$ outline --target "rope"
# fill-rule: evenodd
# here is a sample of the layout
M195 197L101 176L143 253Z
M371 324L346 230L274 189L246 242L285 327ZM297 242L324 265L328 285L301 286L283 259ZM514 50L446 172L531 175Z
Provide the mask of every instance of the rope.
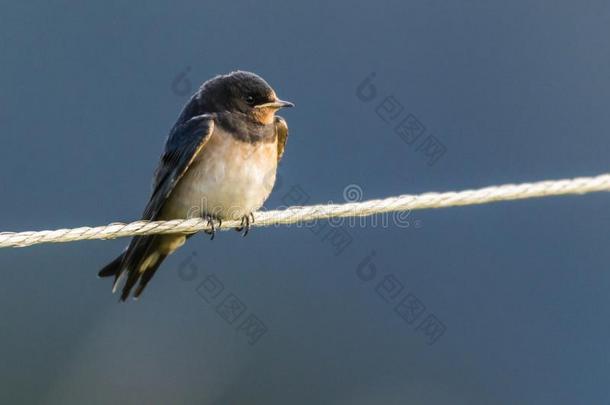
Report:
M350 203L291 207L281 210L255 212L256 221L251 226L266 226L309 222L322 219L348 217L361 217L384 213L447 207L483 204L492 202L527 199L533 198L610 191L610 173L593 177L587 177L530 183L499 185L473 190L438 193L431 192L418 195L403 195L389 198ZM113 223L106 226L51 230L32 232L0 232L0 248L29 246L44 243L68 242L81 240L108 239L139 235L182 233L192 233L211 229L206 220L198 218L192 219L164 221L138 221L127 224L121 223ZM222 229L232 229L240 226L240 221L223 221Z

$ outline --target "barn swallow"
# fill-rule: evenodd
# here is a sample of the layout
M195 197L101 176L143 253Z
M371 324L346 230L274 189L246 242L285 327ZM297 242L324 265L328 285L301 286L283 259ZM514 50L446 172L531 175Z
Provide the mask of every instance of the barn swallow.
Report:
M283 154L288 134L286 120L274 114L281 108L294 106L291 102L280 100L268 83L256 74L243 71L237 71L224 75L219 75L205 82L186 104L169 134L164 151L154 176L152 194L142 216L144 220L167 220L192 218L195 207L199 215L207 220L213 236L216 221L220 227L223 220L240 220L246 235L254 212L261 207L273 188L278 163ZM133 297L138 298L165 258L182 246L190 234L135 236L124 252L99 272L100 277L114 276L113 293L117 289L120 280L125 279L120 300L125 301L135 286Z

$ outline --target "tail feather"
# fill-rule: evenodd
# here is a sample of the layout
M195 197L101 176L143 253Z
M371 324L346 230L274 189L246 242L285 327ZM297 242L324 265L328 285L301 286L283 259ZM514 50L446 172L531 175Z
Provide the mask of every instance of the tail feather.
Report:
M102 278L106 277L115 276L115 279L120 274L125 255L125 252L119 256L103 268L98 272L98 277L102 277Z
M141 275L139 283L134 293L134 297L135 299L139 298L142 292L159 267L166 257L166 255L161 255L157 260L157 261L153 266L149 268Z
M127 269L127 280L126 280L122 290L120 300L124 301L128 298L136 283L139 281L139 284L136 289L134 294L134 298L139 298L145 286L152 277L167 255L162 255L155 252L147 257L148 260L145 260L139 263L138 267L132 267Z
M163 240L157 236L135 237L127 249L118 257L98 272L99 277L107 277L114 276L113 291L114 293L122 279L126 279L122 287L120 300L125 301L129 296L136 285L137 284L133 297L138 298L165 258L168 255L160 252L159 245Z

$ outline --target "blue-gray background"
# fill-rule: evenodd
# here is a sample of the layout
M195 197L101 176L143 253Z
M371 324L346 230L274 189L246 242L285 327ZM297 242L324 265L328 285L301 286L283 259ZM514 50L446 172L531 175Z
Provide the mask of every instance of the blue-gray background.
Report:
M111 1L83 5L68 1L1 2L0 11L0 230L29 230L96 225L137 219L148 197L151 176L168 130L192 90L211 76L239 68L259 73L298 108L284 112L292 132L280 170L281 180L266 206L274 209L295 184L310 195L310 203L341 202L346 185L358 184L366 199L400 194L589 175L608 171L610 144L610 5L602 0L581 2L420 1L242 2L207 4L201 1L136 4ZM411 213L412 226L348 228L353 243L337 256L331 243L309 230L291 227L257 228L245 239L234 232L222 232L213 242L199 235L165 263L139 302L118 303L107 280L96 279L95 272L122 249L127 240L81 242L0 251L0 402L5 403L395 404L601 404L610 403L610 302L609 195L596 194ZM436 165L428 166L425 155L403 142L375 112L376 104L391 94L448 148ZM376 282L391 273L413 294L446 326L446 333L432 346L424 334L404 322L375 291ZM269 328L255 346L196 292L201 280L212 273ZM374 70L379 99L366 104L356 97L356 86ZM362 281L355 270L372 250L378 274L374 281ZM180 264L193 256L195 280L180 275Z

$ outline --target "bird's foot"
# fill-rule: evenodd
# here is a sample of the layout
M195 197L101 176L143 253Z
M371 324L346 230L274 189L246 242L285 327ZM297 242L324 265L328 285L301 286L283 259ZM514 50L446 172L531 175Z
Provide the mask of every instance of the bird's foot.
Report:
M207 225L210 226L210 229L206 229L204 232L211 235L210 241L214 239L217 227L216 226L215 221L218 221L218 227L219 229L222 225L222 221L221 219L209 214L207 214L203 216L203 220L207 220Z
M239 228L235 228L237 232L239 232L243 231L243 237L244 237L248 234L250 227L250 223L254 223L255 219L253 213L249 213L249 214L243 216L241 220L241 224Z

